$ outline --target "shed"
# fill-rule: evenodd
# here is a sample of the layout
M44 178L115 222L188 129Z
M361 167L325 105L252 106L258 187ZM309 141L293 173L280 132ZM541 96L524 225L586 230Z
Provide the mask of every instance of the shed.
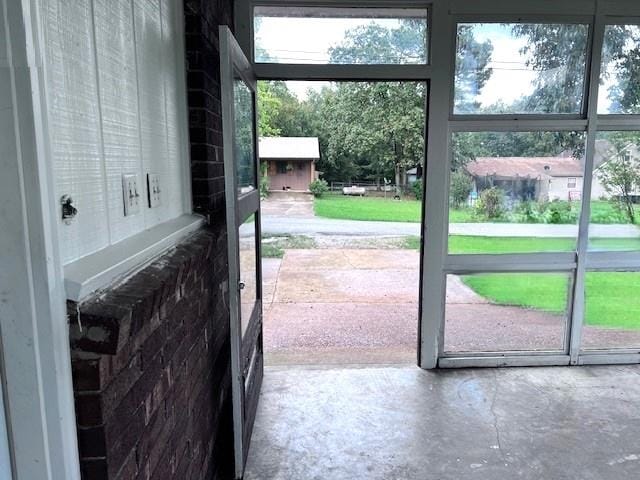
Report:
M269 190L301 191L305 192L309 190L309 184L317 178L318 174L315 168L315 162L320 159L319 141L317 137L260 137L259 142L259 155L261 163L266 163L266 169L269 182Z

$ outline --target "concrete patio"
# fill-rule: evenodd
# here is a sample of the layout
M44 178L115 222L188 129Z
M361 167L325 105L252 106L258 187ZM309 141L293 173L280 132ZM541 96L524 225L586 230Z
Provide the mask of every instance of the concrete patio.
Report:
M265 360L267 365L292 364L415 364L417 354L419 253L412 250L386 249L320 248L286 250L283 259L263 258ZM512 306L495 305L475 293L456 276L449 276L445 338L445 352L525 350L561 351L564 344L566 321L564 316ZM584 345L596 347L603 345L640 345L640 331L608 329L586 326L584 330Z
M397 367L337 368L267 367L245 476L245 480L355 480L499 480L506 479L539 480L628 480L637 478L640 467L640 449L637 436L640 426L637 406L640 402L640 368L636 366L614 367L531 368L422 371L415 367Z

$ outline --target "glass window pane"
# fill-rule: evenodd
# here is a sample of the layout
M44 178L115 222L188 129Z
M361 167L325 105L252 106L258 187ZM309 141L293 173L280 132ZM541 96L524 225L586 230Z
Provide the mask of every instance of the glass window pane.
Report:
M257 297L257 258L256 229L255 216L251 215L247 221L239 227L240 281L243 286L240 290L240 307L241 331L243 336L248 327Z
M566 327L570 280L570 275L559 273L515 273L501 274L492 273L468 275L447 275L447 284L445 323L445 352L554 351L563 350Z
M581 204L584 163L584 134L580 132L461 132L452 136L452 170L450 174L449 236L449 253L457 254L476 253L525 253L575 250Z
M263 6L254 8L254 54L256 62L303 64L427 64L427 9L379 8L274 7Z
M640 272L587 272L585 279L585 323L582 336L583 348L590 349L629 348L640 348L640 342L640 288Z
M594 251L640 251L640 132L599 132L596 141L591 199L589 250Z
M234 82L234 120L235 124L234 141L234 149L238 187L238 193L242 194L255 189L256 183L255 173L254 134L254 128L253 93L242 80L236 79Z
M589 26L581 24L524 24L464 23L457 26L454 114L511 114L515 113L530 114L580 114L583 102L586 50Z
M598 106L598 114L640 114L640 25L607 25L605 29L605 33L602 57Z

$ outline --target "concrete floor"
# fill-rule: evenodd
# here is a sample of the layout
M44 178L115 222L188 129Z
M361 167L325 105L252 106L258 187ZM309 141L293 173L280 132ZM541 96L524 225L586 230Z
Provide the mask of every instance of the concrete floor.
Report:
M607 367L480 369L440 371L422 371L414 367L321 368L299 367L271 367L267 369L245 476L245 480L505 480L509 479L554 480L627 480L640 478L640 366L611 366Z

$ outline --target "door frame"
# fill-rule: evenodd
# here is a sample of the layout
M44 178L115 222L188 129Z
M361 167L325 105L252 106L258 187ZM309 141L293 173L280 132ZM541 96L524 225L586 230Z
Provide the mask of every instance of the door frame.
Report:
M261 243L258 138L257 111L257 81L252 68L228 27L223 25L219 27L220 55L221 95L223 126L223 148L225 180L226 214L228 251L231 369L234 437L234 457L236 478L242 478L247 457L263 376L262 329L262 294ZM240 79L252 92L253 163L252 168L255 185L251 191L239 194L235 155L235 128L230 128L235 122L234 81L236 77ZM241 291L244 286L241 276L240 259L240 240L239 229L253 214L255 245L256 300L253 306L248 324L244 333L242 328Z
M4 110L7 129L0 133L13 132L3 137L5 168L0 179L0 203L11 206L0 219L0 225L4 234L0 236L0 251L12 253L3 257L2 269L12 274L0 278L0 363L11 465L14 478L61 479L80 480L80 471L73 394L68 324L64 278L58 244L57 209L47 139L48 127L44 71L42 65L45 44L40 26L40 6L36 0L0 1L0 30L7 41L0 63L8 73L9 88L0 91L1 103L10 107Z

